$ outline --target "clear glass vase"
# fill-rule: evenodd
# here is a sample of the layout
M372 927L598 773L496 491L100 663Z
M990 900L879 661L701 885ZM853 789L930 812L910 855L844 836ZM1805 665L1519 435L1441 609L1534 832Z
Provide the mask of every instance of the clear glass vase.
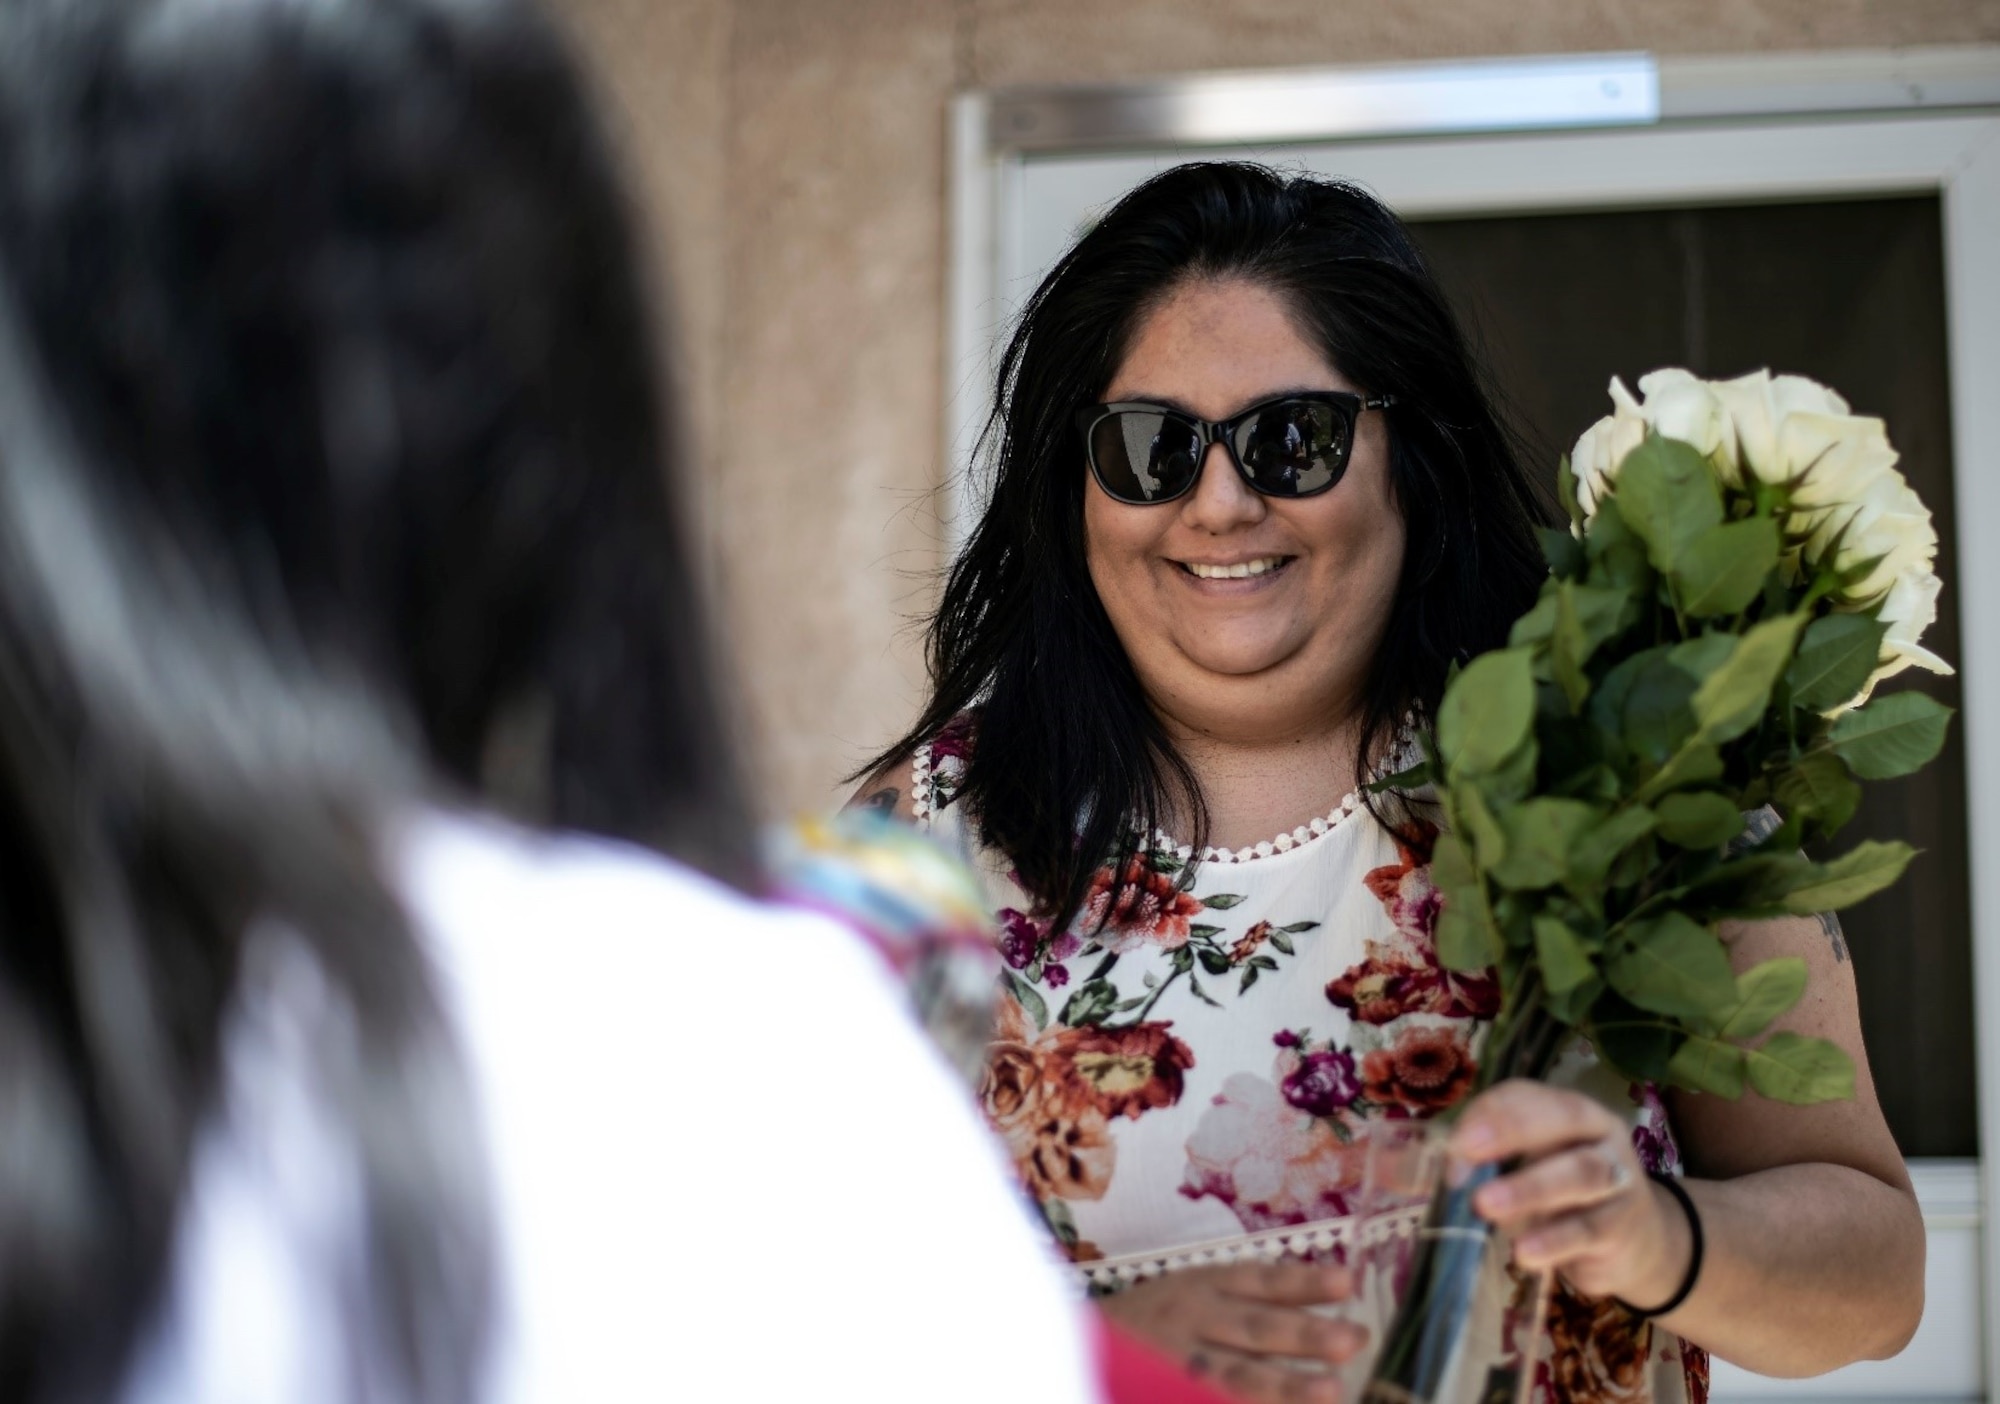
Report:
M1455 1177L1449 1170L1444 1126L1415 1122L1372 1128L1363 1200L1370 1223L1400 1225L1395 1232L1365 1235L1356 1255L1357 1289L1368 1301L1372 1319L1386 1323L1351 1369L1348 1397L1364 1404L1528 1404L1544 1352L1548 1276L1520 1272L1511 1265L1511 1241L1474 1213L1471 1196L1500 1172L1490 1165ZM1412 1231L1410 1212L1423 1205Z

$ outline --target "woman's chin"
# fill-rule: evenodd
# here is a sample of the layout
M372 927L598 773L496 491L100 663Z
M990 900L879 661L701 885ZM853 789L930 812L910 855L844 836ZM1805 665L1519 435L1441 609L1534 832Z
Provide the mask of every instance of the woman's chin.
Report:
M1298 644L1291 640L1258 639L1234 641L1205 638L1197 647L1184 650L1184 656L1197 672L1221 687L1263 679L1297 656Z

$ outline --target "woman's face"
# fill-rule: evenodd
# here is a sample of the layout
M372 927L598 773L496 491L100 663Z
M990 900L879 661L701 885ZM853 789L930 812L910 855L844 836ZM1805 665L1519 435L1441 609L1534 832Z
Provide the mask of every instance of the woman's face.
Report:
M1088 568L1104 607L1154 708L1189 731L1224 739L1281 739L1344 723L1359 699L1393 602L1404 553L1405 529L1392 494L1384 417L1373 411L1360 415L1348 470L1334 487L1314 497L1267 498L1243 482L1222 443L1209 446L1195 488L1172 503L1134 506L1111 499L1091 478L1086 489L1084 515ZM1349 382L1297 328L1283 298L1253 281L1189 280L1145 316L1102 398L1107 401L1149 401L1219 422L1262 400L1297 390L1365 390ZM1218 579L1211 571L1248 565L1255 574Z

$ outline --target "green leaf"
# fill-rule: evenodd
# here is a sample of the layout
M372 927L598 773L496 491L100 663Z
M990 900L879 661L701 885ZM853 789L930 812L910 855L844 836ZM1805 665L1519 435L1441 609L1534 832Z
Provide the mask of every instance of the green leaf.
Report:
M1476 786L1492 805L1506 805L1525 798L1535 791L1539 753L1537 739L1532 735L1495 770L1476 776L1456 776L1459 783L1468 788Z
M1431 764L1427 761L1421 761L1413 765L1371 782L1364 787L1369 793L1379 794L1387 792L1412 790L1431 783L1433 778Z
M1544 585L1542 592L1534 605L1517 619L1510 629L1508 643L1509 648L1519 648L1544 642L1548 639L1555 624L1557 603L1556 582L1552 579Z
M1852 1061L1844 1051L1828 1041L1782 1031L1746 1053L1749 1083L1762 1095L1773 1100L1795 1105L1853 1098L1855 1086L1855 1073Z
M1217 1008L1222 1008L1221 1004L1204 990L1197 978L1190 974L1190 989L1192 994L1211 1006Z
M1706 910L1711 916L1758 917L1781 914L1786 895L1809 878L1814 868L1802 855L1790 852L1756 853L1723 862L1673 894L1685 908Z
M1711 792L1669 794L1656 805L1657 831L1664 840L1690 850L1719 848L1740 833L1744 824L1743 815L1727 797Z
M1666 654L1667 660L1687 674L1698 684L1704 681L1725 665L1736 646L1736 636L1724 630L1696 636L1670 647Z
M1487 653L1472 661L1451 683L1440 706L1437 724L1437 741L1452 770L1476 774L1498 769L1529 737L1534 716L1535 702L1531 652L1523 649L1505 649Z
M1295 948L1285 928L1280 928L1275 930L1270 934L1269 939L1272 946L1284 955L1291 956L1295 954Z
M1570 874L1570 853L1604 817L1601 810L1580 801L1555 797L1536 797L1502 810L1498 819L1506 840L1503 858L1488 867L1492 877L1503 886L1523 890L1542 888L1564 881Z
M1796 641L1806 619L1802 613L1767 620L1752 627L1737 641L1727 661L1704 681L1695 693L1692 706L1704 739L1718 743L1729 741L1751 729L1769 709L1772 690L1790 663Z
M1551 993L1547 999L1547 1008L1556 1019L1573 1028L1583 1024L1587 1018L1591 1007L1604 992L1605 986L1601 979L1594 975L1572 989L1559 994Z
M1628 624L1632 611L1632 600L1628 591L1567 582L1562 587L1562 592L1568 599L1583 632L1587 655L1594 654L1597 648L1619 635Z
M1560 457L1557 468L1557 491L1559 500L1570 522L1581 525L1584 519L1577 490L1577 481L1569 457L1566 453Z
M1617 1071L1636 1081L1658 1081L1666 1076L1669 1060L1676 1047L1677 1035L1657 1018L1637 1008L1615 993L1608 990L1591 1008L1589 1034L1598 1049Z
M1859 614L1830 614L1813 621L1803 633L1797 654L1786 676L1794 705L1820 713L1845 703L1858 694L1877 665L1887 626L1868 616Z
M1246 894L1220 893L1201 899L1201 905L1205 908L1215 910L1227 910L1235 907L1248 899Z
M1221 926L1207 923L1191 923L1189 929L1190 937L1194 939L1211 938L1221 935L1225 929Z
M1562 994L1575 989L1596 974L1596 967L1583 943L1565 923L1552 915L1542 914L1533 919L1535 947L1541 965L1544 982L1551 993Z
M1650 594L1654 576L1645 544L1628 525L1616 499L1607 497L1599 502L1597 509L1586 529L1585 547L1592 564L1590 578L1597 584L1610 586L1630 592Z
M1606 964L1606 976L1612 987L1638 1007L1686 1019L1708 1019L1733 1006L1737 999L1736 985L1725 950L1712 931L1676 910L1633 925L1623 945Z
M1587 557L1582 544L1569 529L1561 527L1542 527L1537 532L1545 558L1554 577L1561 579L1573 579L1582 575L1587 566Z
M1920 692L1906 691L1882 696L1864 707L1842 715L1830 731L1832 747L1862 780L1884 780L1913 773L1934 758L1943 746L1952 710Z
M1646 543L1649 559L1658 570L1672 571L1695 543L1723 521L1723 506L1715 477L1703 456L1687 444L1650 433L1643 444L1625 457L1612 490L1628 526Z
M1439 960L1448 968L1472 974L1490 968L1501 956L1502 940L1486 897L1484 882L1477 873L1465 844L1454 835L1445 834L1439 838L1432 854L1431 876L1445 899L1433 934Z
M1589 652L1588 642L1574 606L1572 588L1566 582L1557 588L1555 618L1549 638L1549 660L1552 677L1566 698L1572 713L1580 711L1589 695L1590 681L1583 667Z
M1246 992L1257 982L1260 972L1259 967L1251 966L1245 969L1238 987L1238 994Z
M1867 841L1831 862L1811 866L1801 882L1783 896L1782 909L1796 915L1810 915L1839 910L1864 900L1894 884L1916 852L1907 843Z
M1105 980L1088 980L1079 987L1065 1004L1059 1017L1061 1024L1074 1027L1099 1023L1112 1012L1118 1000L1117 990Z
M1480 866L1490 871L1506 857L1507 837L1477 788L1468 784L1459 788L1455 795L1463 832L1470 843Z
M1556 793L1608 806L1617 803L1623 796L1625 787L1616 770L1608 764L1593 763L1574 770L1556 783Z
M1804 993L1808 978L1807 962L1798 957L1779 957L1758 964L1737 977L1739 1001L1715 1030L1720 1037L1739 1041L1759 1035L1778 1017L1793 1008Z
M1776 565L1781 544L1776 523L1768 517L1753 517L1713 528L1685 547L1671 573L1682 609L1690 615L1703 618L1738 615L1758 596L1766 577Z
M1212 975L1222 975L1227 973L1231 967L1231 963L1226 954L1211 947L1203 947L1198 950L1197 957L1203 969Z
M1607 737L1622 742L1624 708L1639 677L1652 662L1665 656L1666 649L1655 647L1622 659L1607 672L1594 689L1588 707L1588 716L1594 727Z
M1703 785L1722 778L1725 772L1725 765L1716 747L1698 738L1691 738L1635 794L1634 799L1642 803L1652 803L1660 796L1684 787Z
M1839 830L1853 816L1863 793L1839 755L1829 751L1814 751L1803 756L1779 773L1773 785L1774 796L1789 814L1815 819L1823 832L1829 835Z
M1034 1022L1037 1029L1047 1029L1049 1012L1045 1001L1035 988L1010 971L1006 977L1010 992L1021 1005L1024 1011Z
M1675 1052L1668 1064L1668 1078L1679 1086L1733 1100L1740 1098L1744 1089L1746 1073L1746 1055L1744 1050L1724 1040L1704 1035L1691 1035Z
M1583 835L1572 850L1570 864L1572 876L1580 884L1594 886L1603 882L1612 865L1625 849L1654 829L1654 815L1642 805L1616 811Z
M1301 934L1318 928L1321 924L1315 920L1304 920L1277 927L1277 932L1293 935ZM1277 944L1275 934L1272 943Z
M1583 669L1597 649L1619 632L1619 626L1631 600L1627 592L1561 581L1546 598L1553 598L1554 613L1548 633L1552 673L1567 697L1573 712L1581 708L1590 686Z
M1663 653L1654 655L1631 678L1620 721L1620 734L1627 749L1635 756L1655 764L1663 764L1696 732L1696 721L1691 705L1700 682Z

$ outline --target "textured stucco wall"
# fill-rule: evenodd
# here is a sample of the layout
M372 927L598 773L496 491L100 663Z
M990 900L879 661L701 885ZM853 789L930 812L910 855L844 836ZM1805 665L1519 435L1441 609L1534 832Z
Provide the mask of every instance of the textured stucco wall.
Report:
M1690 53L2000 42L1999 0L1313 0L585 0L558 0L602 67L671 255L704 447L705 515L769 808L774 814L831 803L836 777L906 724L922 684L912 619L929 599L940 539L931 499L939 480L946 236L945 101L958 88L1144 77L1200 69L1613 49Z

